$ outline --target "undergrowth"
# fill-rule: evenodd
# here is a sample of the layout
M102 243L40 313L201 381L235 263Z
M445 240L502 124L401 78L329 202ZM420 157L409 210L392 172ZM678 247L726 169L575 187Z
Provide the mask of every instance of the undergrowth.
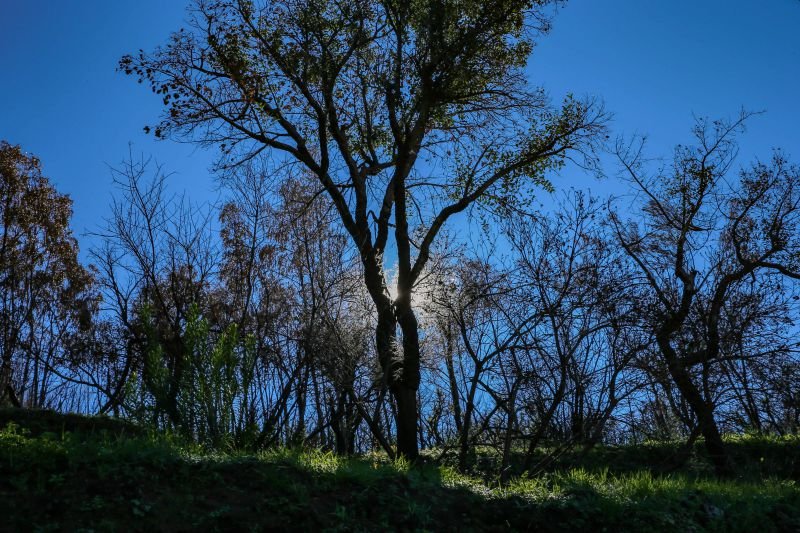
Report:
M376 531L393 530L416 531L598 530L617 531L689 530L702 531L800 531L800 488L797 477L798 438L745 436L728 439L742 473L739 479L720 481L706 475L704 469L695 465L669 474L651 472L646 461L669 450L660 445L600 449L564 459L551 469L536 476L519 475L503 486L485 475L464 476L446 464L429 461L414 467L404 461L390 461L380 454L348 459L318 450L274 449L259 453L215 453L158 435L120 431L117 427L92 430L33 431L11 422L0 431L0 516L5 517L0 529L52 531L68 530L101 531L250 531L279 530ZM478 454L490 459L489 450Z

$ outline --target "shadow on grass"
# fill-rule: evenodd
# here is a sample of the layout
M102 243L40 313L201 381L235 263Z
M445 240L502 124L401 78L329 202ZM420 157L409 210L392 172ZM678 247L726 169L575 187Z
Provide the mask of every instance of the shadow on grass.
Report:
M67 432L79 432L92 434L111 433L116 435L135 436L144 436L147 431L130 422L120 419L102 416L94 416L90 417L76 414L62 413L48 410L9 408L0 408L0 428L4 428L10 424L15 424L26 429L31 436L38 436L44 433L50 433L61 434Z
M759 484L691 479L684 476L656 477L644 472L617 475L607 470L578 469L516 480L506 488L493 487L455 473L452 469L431 465L412 468L402 462L390 463L380 458L343 459L320 451L274 450L258 455L203 454L165 441L144 436L128 437L110 433L29 432L13 427L0 431L0 518L0 530L21 531L33 530L216 531L563 531L568 530L651 531L655 530L788 531L800 529L800 490L789 481L765 481Z
M649 442L637 445L617 446L597 446L588 451L577 448L562 454L547 464L540 472L550 472L580 469L598 473L607 472L616 475L632 474L645 470L657 476L682 475L697 479L714 478L714 469L707 456L704 444L700 439L687 453L682 442ZM725 439L726 448L735 467L735 480L757 483L764 479L775 478L800 482L800 435L787 436L749 435L727 435ZM479 448L470 458L469 470L472 475L488 480L493 479L500 468L502 457L492 448ZM512 477L523 476L524 453L512 453L510 468ZM454 450L440 458L442 464L453 466L457 464L457 456ZM537 450L532 463L546 462L550 449Z

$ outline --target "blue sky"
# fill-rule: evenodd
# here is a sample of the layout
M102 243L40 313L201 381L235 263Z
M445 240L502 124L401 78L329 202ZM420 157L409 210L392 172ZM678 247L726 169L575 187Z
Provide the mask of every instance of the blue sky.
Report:
M648 0L572 0L556 15L553 32L536 48L528 69L531 81L548 89L555 100L568 92L600 96L614 115L613 134L647 133L653 154L668 155L674 143L687 142L693 114L721 117L734 115L741 107L768 112L751 120L742 142L741 163L757 155L768 157L772 147L781 147L800 162L800 0ZM108 166L117 164L128 155L128 143L133 143L134 152L152 156L174 174L169 184L177 191L188 190L194 201L212 201L218 197L209 170L214 155L188 144L154 140L142 132L143 125L154 123L161 108L159 99L132 79L114 71L120 55L141 49L150 50L183 24L186 1L173 0L0 0L0 138L19 145L41 158L47 176L75 201L73 226L77 234L96 228L106 213L112 189ZM589 186L597 194L620 191L612 180L596 182L572 169L556 180L556 187Z

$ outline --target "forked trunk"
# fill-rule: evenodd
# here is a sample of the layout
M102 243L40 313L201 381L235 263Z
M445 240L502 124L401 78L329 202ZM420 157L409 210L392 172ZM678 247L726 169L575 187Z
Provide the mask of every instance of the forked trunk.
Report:
M416 414L417 410L416 401L416 389L411 389L404 384L403 375L405 370L403 362L404 357L397 353L396 332L397 324L394 314L390 308L378 309L378 321L376 327L376 343L380 364L383 371L385 383L394 400L395 408L395 422L397 437L397 456L402 456L415 461L418 454L416 442L416 431L417 427Z
M718 427L713 415L713 406L703 398L699 390L692 380L688 371L679 358L668 350L664 350L662 345L662 353L668 353L668 368L674 382L697 418L699 429L704 438L705 446L716 473L720 477L727 477L731 472L731 465Z
M385 296L382 283L376 287L371 285L369 281L376 282L377 278L366 280L377 311L376 338L376 347L386 386L392 395L396 409L395 420L397 439L397 455L414 462L418 457L418 417L417 392L420 381L420 356L418 323L408 301L394 303ZM397 342L397 329L398 325L402 333L402 350Z

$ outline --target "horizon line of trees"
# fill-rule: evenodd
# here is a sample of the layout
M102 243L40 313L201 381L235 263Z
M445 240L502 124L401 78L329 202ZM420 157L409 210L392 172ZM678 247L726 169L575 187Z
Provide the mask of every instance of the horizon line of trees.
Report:
M415 295L421 326L420 445L449 450L466 469L476 445L494 446L501 452L500 472L508 471L512 453L523 449L527 471L544 467L536 448L551 446L547 461L571 447L659 439L694 439L727 432L796 433L800 428L800 360L794 320L798 318L796 275L799 172L780 155L733 172L734 141L745 117L733 123L700 121L695 130L697 145L678 147L672 165L649 174L639 144L616 146L633 195L612 201L574 190L558 195L560 203L548 213L512 213L497 222L498 241L478 248L451 241L436 251ZM394 409L381 368L375 365L373 330L377 317L360 279L357 251L333 223L333 210L305 175L289 180L271 178L256 161L222 178L230 195L221 206L202 210L183 197L168 195L164 170L145 159L130 160L113 175L119 192L105 226L94 234L89 268L78 264L76 243L69 230L70 200L57 194L41 174L38 160L5 143L0 151L3 164L3 377L17 405L123 416L212 446L257 448L279 444L320 446L346 455L377 449L396 455ZM690 273L690 285L677 265Z

